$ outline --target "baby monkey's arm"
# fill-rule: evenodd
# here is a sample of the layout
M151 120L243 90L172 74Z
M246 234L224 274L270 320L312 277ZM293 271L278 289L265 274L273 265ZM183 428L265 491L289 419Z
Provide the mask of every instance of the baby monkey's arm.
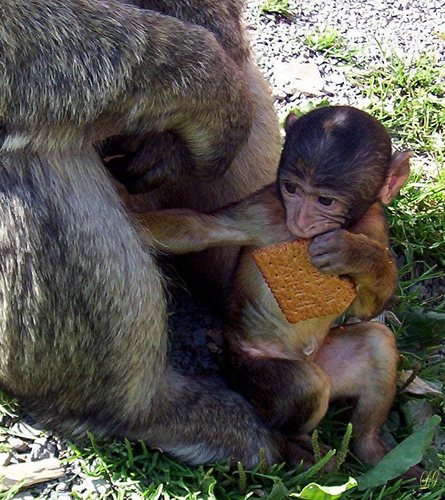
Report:
M182 254L199 251L213 247L234 245L238 246L267 245L290 235L285 226L284 210L276 194L274 185L269 185L245 199L222 208L211 214L203 214L189 209L169 209L136 214L142 229L141 233L148 231L155 240L155 247L161 251L174 254Z

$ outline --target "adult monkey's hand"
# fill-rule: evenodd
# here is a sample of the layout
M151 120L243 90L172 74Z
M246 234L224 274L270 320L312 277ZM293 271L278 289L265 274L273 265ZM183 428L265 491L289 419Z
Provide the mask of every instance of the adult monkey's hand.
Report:
M140 9L114 1L83 0L34 2L23 0L5 0L0 7L0 49L2 64L0 68L0 120L7 126L10 136L16 132L36 149L57 149L68 142L75 144L88 131L94 140L117 134L172 131L188 151L191 159L187 164L188 174L199 176L212 176L221 174L228 168L240 147L248 138L252 120L251 103L244 78L237 66L212 33L205 29L153 11ZM184 167L180 162L176 167L169 162L169 169ZM110 23L110 8L114 14ZM177 171L169 176L178 177ZM65 29L69 21L70 30Z

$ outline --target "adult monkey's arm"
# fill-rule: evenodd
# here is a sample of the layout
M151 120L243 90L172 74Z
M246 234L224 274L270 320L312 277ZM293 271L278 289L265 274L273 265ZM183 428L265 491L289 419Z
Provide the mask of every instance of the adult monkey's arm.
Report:
M3 0L0 9L0 123L7 128L9 136L26 134L35 149L59 148L78 128L92 130L92 136L99 134L172 130L177 133L190 151L196 175L216 175L224 172L249 134L251 122L251 107L244 79L239 69L208 30L149 10L143 10L114 1L80 0L48 0L44 2L24 0Z

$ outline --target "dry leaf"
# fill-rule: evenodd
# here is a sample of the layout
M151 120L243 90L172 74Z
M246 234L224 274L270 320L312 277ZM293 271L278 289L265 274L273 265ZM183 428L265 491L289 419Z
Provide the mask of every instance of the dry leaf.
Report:
M65 471L61 466L61 462L55 458L51 458L33 462L27 462L0 467L0 491L5 491L18 484L20 484L20 488L24 489L36 484L60 478L65 475Z
M432 385L431 383L427 382L416 376L413 380L404 390L405 391L414 394L420 395L427 394L442 395L442 391ZM402 370L399 375L398 380L398 384L402 387L411 376L413 372L412 370Z

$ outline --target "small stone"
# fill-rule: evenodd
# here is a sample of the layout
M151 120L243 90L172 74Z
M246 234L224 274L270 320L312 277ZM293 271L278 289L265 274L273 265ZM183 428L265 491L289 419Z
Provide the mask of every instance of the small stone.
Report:
M30 440L34 440L42 435L42 431L36 428L25 422L17 422L10 428L10 433L22 438Z
M297 63L293 61L278 63L275 67L275 78L276 86L283 89L287 94L292 95L299 92L309 95L319 96L323 94L322 90L325 83L316 64L310 63Z
M60 483L56 485L56 491L64 491L68 490L68 487L67 483L63 482L58 482Z
M273 87L273 91L272 89L273 95L275 100L281 100L286 98L287 96L286 90L285 92L283 88L275 87Z
M11 461L12 454L9 452L2 452L4 453L0 453L0 467L8 465Z
M57 455L54 452L54 446L45 438L39 438L34 441L31 449L30 460L33 461L37 461L54 457Z
M105 495L110 488L110 483L106 480L102 478L93 479L89 478L86 478L84 483L85 491L92 493L96 493L100 495Z
M336 72L335 72L329 75L329 81L335 84L336 85L341 85L345 82L345 78L344 74Z
M82 482L82 483L74 485L72 489L73 492L80 494L84 493L87 489L86 483L84 482Z
M17 437L11 437L9 440L9 446L10 444L12 450L19 453L25 453L29 451L30 447L28 443Z
M27 500L34 500L35 497L31 494L30 493L25 491L26 492L17 493L19 494L14 495L14 499Z

